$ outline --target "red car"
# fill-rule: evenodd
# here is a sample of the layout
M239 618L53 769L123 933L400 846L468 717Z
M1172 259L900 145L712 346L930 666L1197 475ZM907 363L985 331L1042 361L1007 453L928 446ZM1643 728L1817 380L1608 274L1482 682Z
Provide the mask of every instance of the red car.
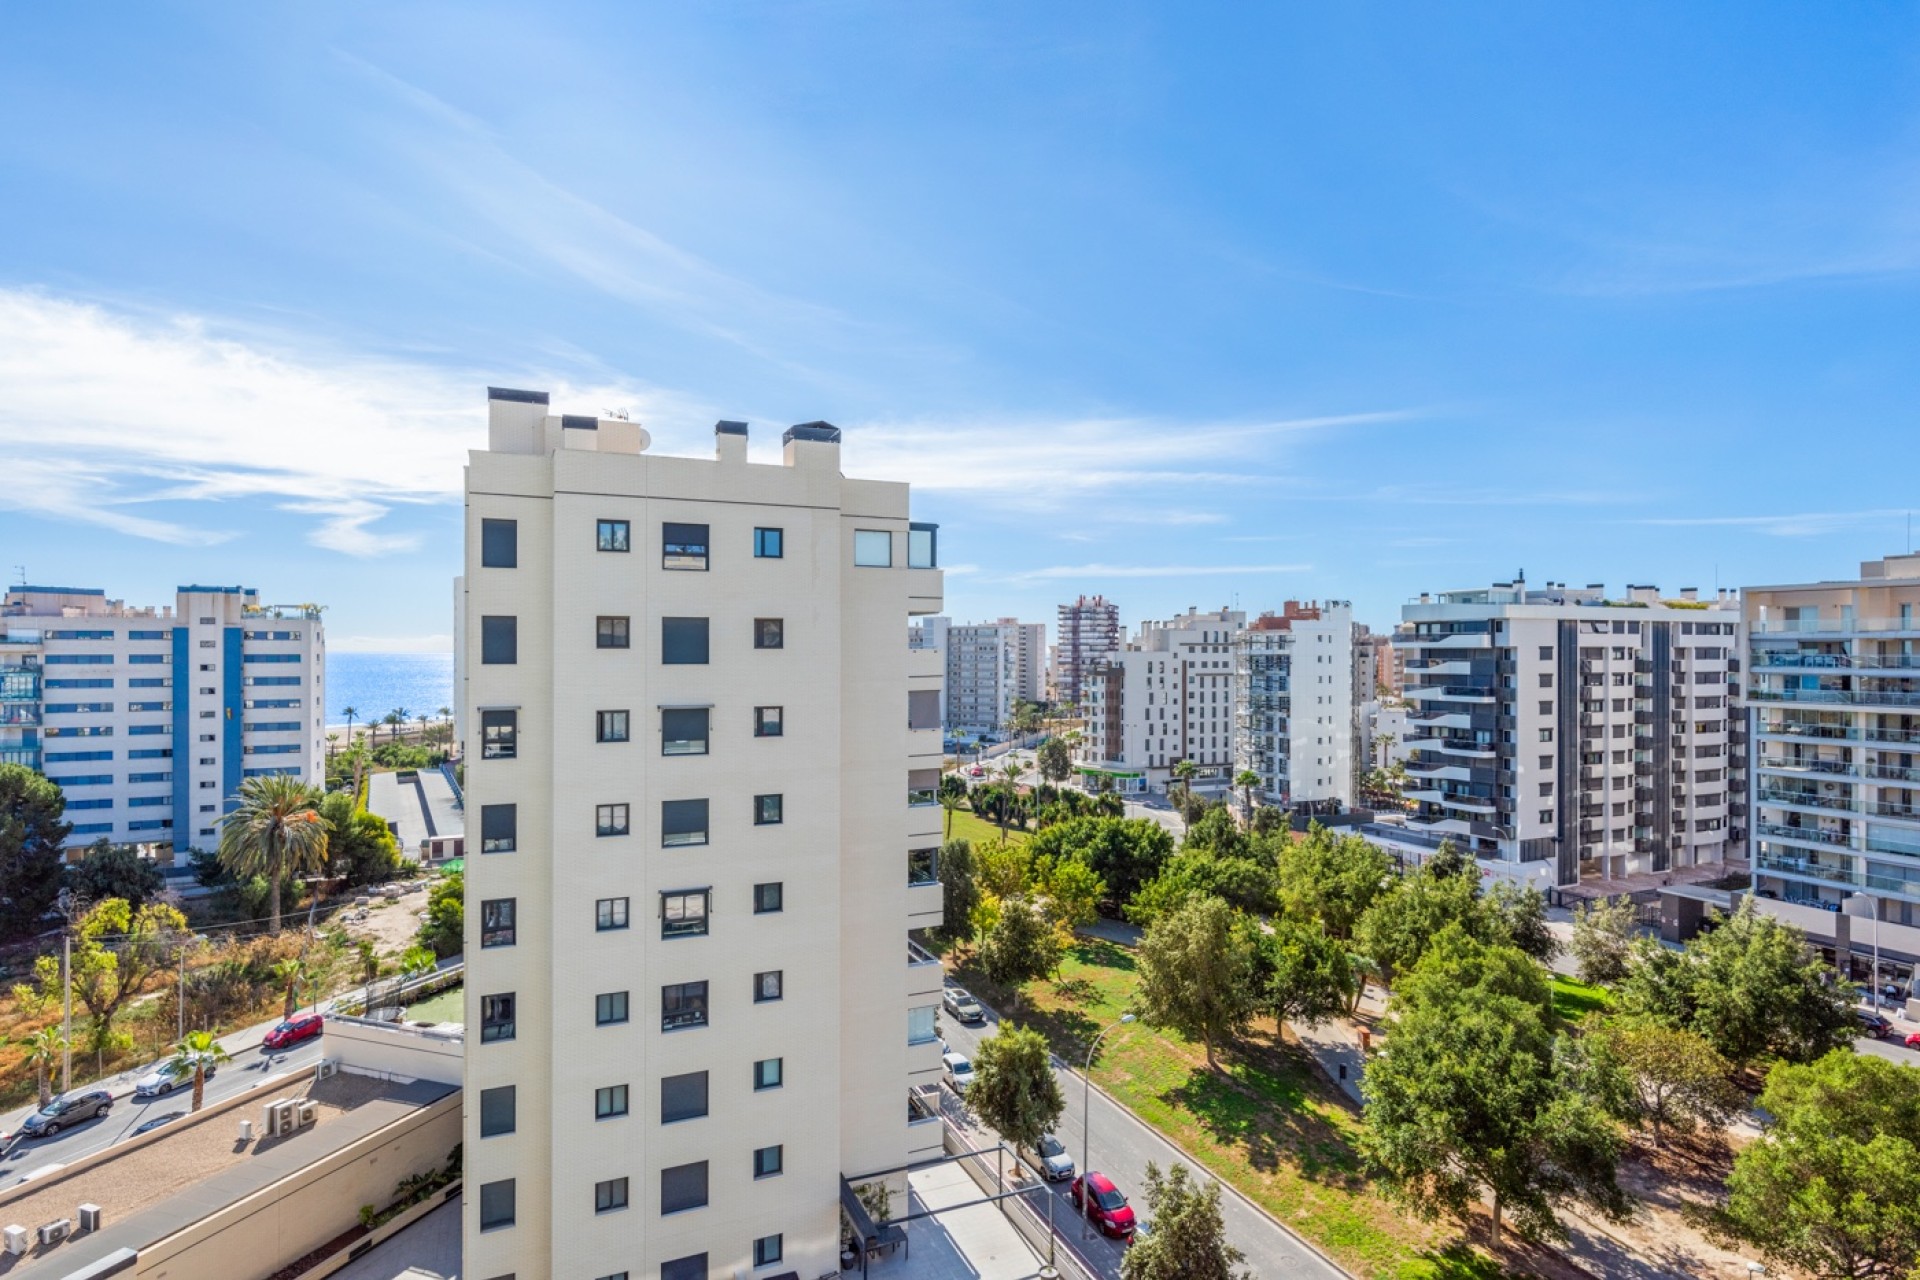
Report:
M1091 1188L1092 1209L1091 1216L1104 1233L1125 1240L1130 1240L1135 1230L1135 1213L1107 1175L1095 1171L1073 1181L1070 1195L1077 1210L1083 1203L1083 1184Z
M1920 1032L1916 1032L1908 1035L1905 1040L1906 1047L1916 1049L1920 1049Z
M263 1043L264 1049L275 1050L286 1048L322 1034L324 1027L323 1017L317 1013L297 1016L278 1025L265 1036Z

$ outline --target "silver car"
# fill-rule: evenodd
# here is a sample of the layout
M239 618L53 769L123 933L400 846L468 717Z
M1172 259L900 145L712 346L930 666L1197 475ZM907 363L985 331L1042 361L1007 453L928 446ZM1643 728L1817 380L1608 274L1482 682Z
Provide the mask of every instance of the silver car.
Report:
M945 1079L956 1094L963 1097L974 1078L974 1069L969 1059L960 1053L949 1053L944 1056Z
M1037 1148L1037 1160L1047 1181L1062 1181L1072 1179L1075 1174L1075 1165L1063 1144L1053 1134L1043 1134Z
M178 1087L192 1087L192 1073L175 1075L169 1063L161 1063L134 1084L134 1096L142 1098L151 1098L165 1096ZM215 1074L215 1067L209 1063L204 1070L204 1078L211 1079Z
M947 987L943 995L943 1003L947 1011L959 1021L967 1024L983 1022L985 1018L984 1010L975 997L961 987Z

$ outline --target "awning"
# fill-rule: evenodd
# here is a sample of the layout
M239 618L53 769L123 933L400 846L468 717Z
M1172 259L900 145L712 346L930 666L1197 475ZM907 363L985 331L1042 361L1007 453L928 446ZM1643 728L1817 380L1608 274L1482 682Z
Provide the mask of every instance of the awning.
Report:
M869 1245L877 1240L879 1229L866 1208L859 1199L852 1185L843 1177L841 1187L841 1207L853 1229L863 1242Z

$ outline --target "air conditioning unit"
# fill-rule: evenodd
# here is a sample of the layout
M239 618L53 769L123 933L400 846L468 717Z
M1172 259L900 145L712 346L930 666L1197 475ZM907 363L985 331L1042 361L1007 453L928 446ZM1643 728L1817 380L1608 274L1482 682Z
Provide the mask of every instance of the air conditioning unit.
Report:
M98 1204L84 1203L78 1206L80 1231L85 1232L91 1232L98 1231L102 1224L102 1209Z
M339 1072L341 1065L340 1059L334 1058L322 1058L317 1065L314 1080L318 1081L327 1079L335 1075Z
M65 1240L73 1233L72 1219L62 1218L43 1224L37 1228L36 1235L40 1246L53 1245Z
M297 1102L297 1123L299 1127L306 1127L314 1124L317 1120L317 1104L309 1100L302 1099Z
M267 1137L278 1136L292 1131L296 1120L294 1099L279 1099L266 1104L264 1119Z
M0 1251L10 1256L19 1256L25 1254L29 1247L29 1234L24 1226L10 1225L0 1230Z

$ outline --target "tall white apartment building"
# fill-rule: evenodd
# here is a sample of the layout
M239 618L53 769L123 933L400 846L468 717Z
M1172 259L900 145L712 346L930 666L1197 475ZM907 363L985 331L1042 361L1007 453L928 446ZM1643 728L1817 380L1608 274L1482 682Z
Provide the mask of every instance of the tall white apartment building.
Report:
M1083 674L1079 705L1088 725L1077 750L1078 771L1090 778L1106 777L1118 791L1164 790L1173 779L1173 766L1186 759L1196 765L1195 787L1223 787L1230 782L1234 757L1234 636L1245 624L1245 612L1224 609L1204 614L1193 609L1168 621L1145 621L1129 645Z
M1260 775L1255 801L1280 808L1351 807L1354 797L1356 655L1351 607L1343 601L1308 604L1288 600L1281 614L1263 614L1234 637L1233 723L1234 729L1232 776L1248 770Z
M1053 665L1053 698L1059 702L1079 706L1082 702L1085 681L1093 668L1121 650L1123 637L1117 605L1098 595L1089 597L1082 594L1075 602L1059 604L1057 612L1056 641Z
M317 782L325 778L324 641L319 605L262 606L250 587L181 586L172 606L131 607L95 588L20 586L7 590L0 613L0 761L29 765L59 784L65 794L70 851L102 839L134 845L164 860L176 849L215 847L218 825L245 777L284 773Z
M1522 580L1479 589L1438 593L1402 608L1410 633L1395 636L1404 653L1412 753L1407 766L1418 808L1408 826L1532 879L1566 887L1586 875L1604 878L1717 863L1744 854L1744 823L1736 809L1746 784L1737 679L1743 631L1738 601L1729 593L1704 601L1690 589L1667 601L1651 586L1630 586L1624 599L1610 599L1601 586L1531 588Z
M491 389L488 448L471 453L466 473L465 697L469 699L464 1263L467 1274L552 1280L619 1275L677 1280L835 1271L847 1187L940 1151L940 1122L924 1096L938 1085L940 966L908 936L942 920L937 870L941 671L929 651L908 648L907 619L941 609L934 527L910 522L907 485L844 478L836 427L816 422L786 431L782 465L749 463L745 424L719 423L714 459L654 456L638 423L549 414L546 393Z
M1853 897L1869 919L1920 927L1920 555L1908 554L1862 563L1859 579L1745 588L1743 594L1751 657L1747 688L1756 746L1751 788L1754 887L1762 896L1833 909ZM1865 945L1874 927L1864 922L1851 925L1855 945Z
M947 728L951 731L998 733L1006 730L1017 701L1038 702L1043 694L1045 651L1045 625L1004 618L991 623L943 626L946 661Z

